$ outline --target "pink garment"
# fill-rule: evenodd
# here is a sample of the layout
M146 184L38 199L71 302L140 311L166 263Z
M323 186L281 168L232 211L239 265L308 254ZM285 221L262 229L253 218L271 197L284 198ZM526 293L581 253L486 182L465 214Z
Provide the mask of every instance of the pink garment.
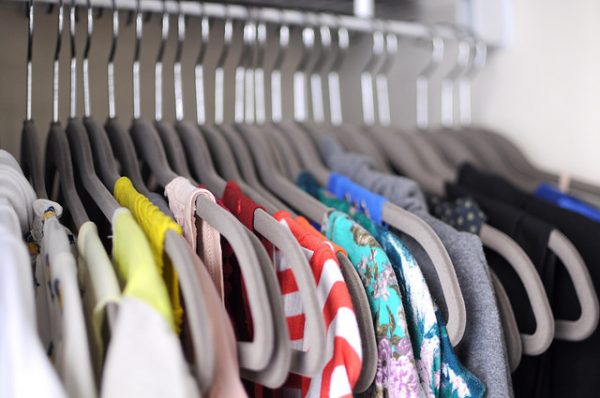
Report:
M247 398L246 392L240 379L236 340L231 323L223 305L216 292L215 286L210 279L210 277L197 256L193 256L195 265L199 271L197 274L202 291L205 304L209 311L210 317L209 321L212 332L214 347L219 348L215 359L215 368L211 386L205 396L212 398L230 397L233 398Z
M192 248L200 257L204 263L217 289L222 302L224 298L222 254L220 240L220 233L206 222L201 219L196 217L196 201L198 197L203 196L216 203L214 195L209 191L205 189L196 187L183 177L177 177L165 186L165 194L168 200L170 209L173 213L178 224L182 227L184 238L188 241Z

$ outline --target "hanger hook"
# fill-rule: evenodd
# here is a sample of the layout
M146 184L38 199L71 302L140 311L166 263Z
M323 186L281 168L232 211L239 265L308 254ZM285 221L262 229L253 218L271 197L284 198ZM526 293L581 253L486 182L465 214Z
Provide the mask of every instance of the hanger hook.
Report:
M59 60L62 42L62 36L64 28L64 7L63 0L59 0L56 44L53 61L53 85L52 89L53 99L52 105L53 109L52 116L52 121L58 124L59 118L59 80L60 64Z
M141 12L141 0L136 0L136 6L134 14L135 20L135 37L134 56L132 68L133 90L133 118L138 120L141 116L141 92L140 69L140 60L141 42L143 31L143 16Z
M323 97L323 91L321 74L328 57L331 53L331 32L328 26L323 23L316 13L313 17L313 23L315 26L315 43L320 45L314 47L313 55L312 59L309 63L306 74L309 79L313 122L323 123L325 119L325 113Z
M383 29L383 34L384 44L382 60L379 66L378 70L374 71L375 85L377 96L377 107L379 123L384 126L388 126L391 125L391 113L389 95L389 79L388 75L395 60L398 52L398 36L392 32L387 31L387 28L384 24Z
M119 36L119 13L116 4L116 0L112 0L112 36L107 67L108 98L108 114L111 119L116 117L115 87L114 70L114 58L116 53L118 34Z
M166 44L168 38L170 26L170 19L166 5L166 0L162 0L161 28L161 36L160 43L155 64L155 121L161 121L163 116L162 112L163 110L163 81L162 77L163 71L163 61Z
M83 72L84 116L89 118L91 115L90 80L89 75L89 54L93 32L94 11L91 5L91 0L87 0L87 9L86 13L87 17L87 22L86 39L83 56L82 72Z
M267 39L267 24L263 21L259 21L256 26L256 39L257 43L254 66L254 95L255 115L255 119L257 123L261 124L265 123L266 119L265 90L265 77L264 64Z
M75 0L71 0L71 4L69 16L69 33L71 54L70 63L70 118L76 118L77 98L77 69L76 46L75 34L76 30L76 4Z
M245 27L247 48L246 51L245 63L246 67L244 85L244 105L245 115L244 119L246 123L253 123L255 119L255 102L254 100L256 95L255 90L255 71L259 48L259 45L257 35L257 18L255 9L250 9L249 11L248 22Z
M251 62L251 37L253 33L253 23L249 12L247 12L242 22L242 45L237 59L235 59L234 65L236 65L235 69L234 102L234 120L238 123L244 122L245 116L245 108L246 102L245 93L246 95L245 84L251 80L246 78L246 74L251 74L250 66Z
M428 27L430 38L429 42L431 49L429 61L417 76L416 83L416 114L417 128L423 130L429 128L429 80L438 68L443 60L445 48L444 41L435 26Z
M300 28L301 37L302 43L300 60L293 75L294 119L301 122L307 120L306 82L306 77L311 58L310 56L315 44L315 30L313 26L309 26L309 23L307 14L302 14L304 23L307 25Z
M375 95L373 85L374 72L378 70L385 56L385 36L383 33L379 24L374 23L372 33L372 39L371 56L360 74L362 107L363 115L363 120L366 125L373 125L375 122Z
M208 16L204 15L201 19L201 40L199 52L197 57L194 71L195 73L195 85L196 103L197 121L198 125L204 125L206 122L206 109L204 91L204 74L203 63L208 45L210 36L210 20Z
M225 20L223 30L223 42L215 70L215 117L214 121L217 125L223 123L224 119L224 65L230 48L233 35L233 23L229 11L229 7L227 4L225 11Z
M471 84L473 79L481 70L485 65L487 54L487 46L485 42L477 37L473 32L467 29L463 28L464 32L467 36L470 48L471 57L467 67L463 70L462 74L458 78L459 120L460 125L467 126L471 124L472 118Z
M116 118L115 93L115 54L117 51L117 39L119 36L119 12L117 9L117 5L116 0L112 0L112 35L109 54L108 55L107 73L108 91L108 117L112 119Z
M470 62L471 46L467 36L458 30L456 26L448 24L440 24L440 26L447 26L454 36L457 41L458 48L456 59L452 68L443 78L441 84L441 122L444 127L449 128L454 125L454 94L455 82L462 74L468 70Z
M177 43L174 66L174 88L175 106L176 120L181 122L184 118L183 91L182 80L182 68L181 61L183 50L183 46L186 36L186 25L185 14L182 13L180 0L176 1L178 6L177 23Z
M26 120L28 121L32 120L32 64L33 46L34 24L34 0L29 0L27 6L28 30L27 52L26 75Z
M346 28L338 25L336 30L337 36L337 40L332 42L332 48L336 49L331 52L335 55L327 76L328 81L330 116L331 124L337 126L341 125L343 121L342 115L341 96L341 92L339 76L339 72L346 56L349 46L349 33Z
M282 83L281 68L286 54L289 47L290 35L290 30L288 24L281 24L278 30L277 36L276 57L270 74L271 86L271 120L274 122L282 122ZM281 15L283 15L283 11L281 11Z

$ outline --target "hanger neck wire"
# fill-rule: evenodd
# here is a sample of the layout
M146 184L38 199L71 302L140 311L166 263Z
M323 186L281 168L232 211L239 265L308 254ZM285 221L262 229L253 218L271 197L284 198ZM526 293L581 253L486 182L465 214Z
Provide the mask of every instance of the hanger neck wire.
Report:
M117 40L119 33L119 14L116 5L116 0L112 0L112 6L113 10L112 15L112 39L107 69L108 97L108 116L112 119L116 117L115 87L114 70L114 59L116 51Z
M233 35L233 23L231 19L227 18L224 24L224 35L222 48L218 59L217 66L215 69L215 116L214 120L215 124L222 124L224 120L224 66Z
M30 0L28 4L28 33L27 54L26 77L26 115L25 117L27 121L32 120L32 61L34 26L34 7L33 0Z
M271 71L271 120L277 123L282 121L282 83L281 68L285 55L285 53L289 46L290 34L288 25L282 25L279 30L278 47L278 51L274 65Z
M183 94L182 81L182 67L181 60L183 47L183 43L185 39L186 29L185 15L179 10L177 22L178 42L175 56L174 69L174 86L175 106L176 120L181 122L184 118Z
M433 28L430 28L430 34L431 54L429 62L416 78L416 118L417 128L421 130L425 130L429 128L429 80L444 58L445 47L444 46L444 41Z
M137 4L135 14L135 38L134 57L132 73L133 73L133 115L134 119L139 119L141 115L141 103L140 58L141 40L143 32L143 19L142 14L140 11L140 0L137 0Z
M77 67L76 44L75 36L76 24L76 11L75 0L72 0L69 16L69 34L71 51L70 68L70 118L75 118L77 109Z
M93 32L93 10L90 3L90 0L88 0L87 9L87 34L85 47L83 57L82 69L83 77L83 91L84 113L84 117L90 117L91 115L90 81L89 72L89 53L91 45L91 40Z
M339 75L339 70L342 64L347 50L349 46L349 34L347 29L340 26L337 30L337 55L327 76L329 96L330 116L331 125L338 126L343 123L343 118L341 102L341 91Z
M241 124L244 120L244 110L245 100L244 95L245 91L244 89L246 69L246 63L249 53L249 31L251 23L247 17L242 24L242 44L238 59L236 61L235 73L234 78L235 83L234 92L234 121Z
M256 123L263 124L266 120L265 91L264 61L265 49L267 37L267 27L265 23L261 22L256 25L256 36L257 42L256 55L254 65L254 92L255 98L254 102L255 110L255 119Z
M62 35L64 27L64 8L63 1L59 0L58 15L57 38L53 63L53 75L52 98L52 122L57 123L59 122L59 85L60 63L59 61L62 41Z
M161 121L163 117L162 110L163 112L163 81L162 77L163 71L163 58L170 27L169 22L169 16L166 10L166 4L163 0L163 13L161 19L161 40L156 62L155 67L155 121Z
M210 29L210 20L206 16L201 19L201 43L194 70L195 76L195 85L196 105L197 121L198 125L204 125L206 122L206 108L204 88L204 72L203 63L209 39Z

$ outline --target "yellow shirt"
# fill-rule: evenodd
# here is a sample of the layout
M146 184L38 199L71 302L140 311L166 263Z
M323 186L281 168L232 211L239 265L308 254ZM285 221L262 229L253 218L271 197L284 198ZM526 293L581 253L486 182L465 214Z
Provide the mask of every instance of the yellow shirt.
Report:
M117 180L114 189L114 194L118 202L132 212L135 219L149 240L154 259L167 287L169 293L176 332L178 333L181 325L183 314L183 309L180 302L179 288L177 274L169 258L165 255L164 244L167 231L172 230L182 236L182 229L177 223L165 214L147 198L136 190L130 180L126 177L122 177Z
M157 311L175 331L175 323L167 289L154 260L150 246L146 237L129 210L121 207L113 214L113 258L118 275L123 285L123 295L135 297L145 302Z

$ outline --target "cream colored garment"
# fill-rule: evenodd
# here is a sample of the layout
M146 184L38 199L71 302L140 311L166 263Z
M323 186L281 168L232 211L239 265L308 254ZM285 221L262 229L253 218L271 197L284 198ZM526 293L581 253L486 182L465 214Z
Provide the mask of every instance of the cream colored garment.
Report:
M208 190L196 187L183 177L177 177L165 186L165 194L168 199L170 208L174 215L177 222L183 229L183 236L190 244L193 249L201 258L208 270L222 300L224 297L223 274L222 267L222 255L219 232L214 228L204 221L196 217L196 201L198 197L203 196L216 203L214 195ZM201 229L198 233L198 227Z
M178 338L163 317L151 306L133 296L127 296L122 299L107 354L102 382L102 397L113 398L129 398L133 397L154 398L188 398L199 397L199 393L183 355Z
M40 253L37 257L36 266L36 278L41 295L45 295L46 300L40 300L37 310L43 319L47 315L47 329L43 327L39 329L41 337L69 395L75 397L93 397L97 396L93 375L81 298L77 278L77 268L74 237L59 221L63 209L58 203L43 199L37 199L33 206L35 215L32 231L32 235L40 247Z
M120 290L114 268L106 251L100 240L96 225L91 222L86 222L81 226L77 240L79 255L79 281L83 296L84 311L96 382L100 385L105 346L103 333L106 327L106 310L108 305L112 303L116 306L120 299Z
M48 359L37 332L32 272L26 247L20 237L21 233L17 216L5 198L0 197L0 359L0 397L43 397L58 398L67 396L54 369Z
M32 203L36 198L35 192L23 174L16 161L7 151L0 150L0 186L0 197L6 198L10 203L18 216L22 233L28 232L32 223L33 213Z
M232 397L230 398L247 397L246 393L240 379L239 370L239 366L237 358L237 347L235 337L230 320L218 295L214 284L209 274L197 256L193 255L194 261L206 306L212 317L208 320L212 329L212 334L215 340L214 347L218 347L218 351L216 357L215 369L212 382L207 396L211 398ZM201 358L196 362L201 366Z

